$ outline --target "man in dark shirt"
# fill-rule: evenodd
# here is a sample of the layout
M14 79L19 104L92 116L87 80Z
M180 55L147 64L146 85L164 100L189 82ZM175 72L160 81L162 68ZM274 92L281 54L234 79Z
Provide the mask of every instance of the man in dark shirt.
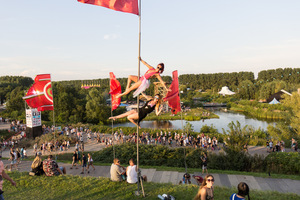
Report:
M87 166L87 158L85 154L83 152L82 161L82 170L81 174L84 174L84 170Z

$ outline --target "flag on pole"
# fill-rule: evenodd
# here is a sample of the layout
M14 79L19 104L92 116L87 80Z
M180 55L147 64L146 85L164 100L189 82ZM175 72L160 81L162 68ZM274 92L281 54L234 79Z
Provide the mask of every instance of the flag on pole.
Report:
M32 108L37 108L38 111L51 110L53 110L53 98L51 82L51 75L49 74L40 74L35 77L34 81L35 81L31 88L28 91L26 95L26 96L22 98L27 101L28 106Z
M169 91L164 99L164 101L168 101L168 103L172 110L172 113L175 114L180 111L181 111L180 101L179 90L178 73L178 71L177 70L172 72L173 80L170 86L171 91Z
M110 72L110 90L109 94L111 94L111 100L112 110L114 110L120 105L121 99L122 98L116 98L116 95L121 94L121 87L120 83L116 78L113 72Z
M96 5L108 8L113 10L130 13L134 14L139 15L138 2L138 0L76 0L79 2L89 4Z

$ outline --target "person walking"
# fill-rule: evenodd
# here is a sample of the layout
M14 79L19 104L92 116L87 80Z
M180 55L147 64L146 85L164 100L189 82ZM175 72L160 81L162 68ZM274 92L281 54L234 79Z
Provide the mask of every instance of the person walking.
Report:
M93 164L93 160L91 155L90 154L89 152L88 154L88 162L87 171L89 174L89 167L92 166L95 171L95 168Z

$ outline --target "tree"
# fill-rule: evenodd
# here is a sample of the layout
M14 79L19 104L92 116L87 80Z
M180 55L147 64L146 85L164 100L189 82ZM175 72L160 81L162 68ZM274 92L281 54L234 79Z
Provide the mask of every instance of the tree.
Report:
M244 148L242 147L249 142L249 138L250 134L249 133L248 127L247 125L242 128L239 122L240 121L236 121L236 125L232 120L232 122L228 124L228 126L229 130L227 130L227 134L223 128L223 131L224 137L229 149L236 151L240 151Z
M86 108L86 115L87 121L93 123L97 123L101 124L105 123L110 115L110 107L106 106L106 102L105 100L96 88L92 88L89 92L86 98L87 99Z
M283 105L289 108L290 117L289 115L290 125L294 131L298 136L300 139L300 94L296 92L294 92L293 91L292 96L286 95L284 95L285 99L281 101ZM290 140L292 136L293 135L290 135ZM286 124L287 127L289 124Z

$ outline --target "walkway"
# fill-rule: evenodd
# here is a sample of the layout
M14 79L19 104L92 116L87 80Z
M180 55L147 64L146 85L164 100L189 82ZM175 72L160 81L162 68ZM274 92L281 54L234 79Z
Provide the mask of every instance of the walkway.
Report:
M276 191L283 193L295 193L300 195L300 180L281 179L265 178L251 176L239 175L216 174L212 174L214 177L216 186L231 187L236 188L239 182L246 182L249 186L251 190ZM184 173L175 171L158 171L155 169L142 169L142 175L146 175L149 182L162 183L167 183L178 184L182 178ZM110 177L110 166L95 166L95 172L91 167L90 173L80 174L82 167L70 169L71 164L59 163L59 166L66 166L67 174L74 175L78 175L84 177L90 176L93 177ZM29 172L32 161L22 161L19 165L19 171L24 172ZM6 166L10 163L7 159L2 161ZM194 172L194 175L200 175L201 177L201 172ZM196 180L192 179L192 184L196 184Z

